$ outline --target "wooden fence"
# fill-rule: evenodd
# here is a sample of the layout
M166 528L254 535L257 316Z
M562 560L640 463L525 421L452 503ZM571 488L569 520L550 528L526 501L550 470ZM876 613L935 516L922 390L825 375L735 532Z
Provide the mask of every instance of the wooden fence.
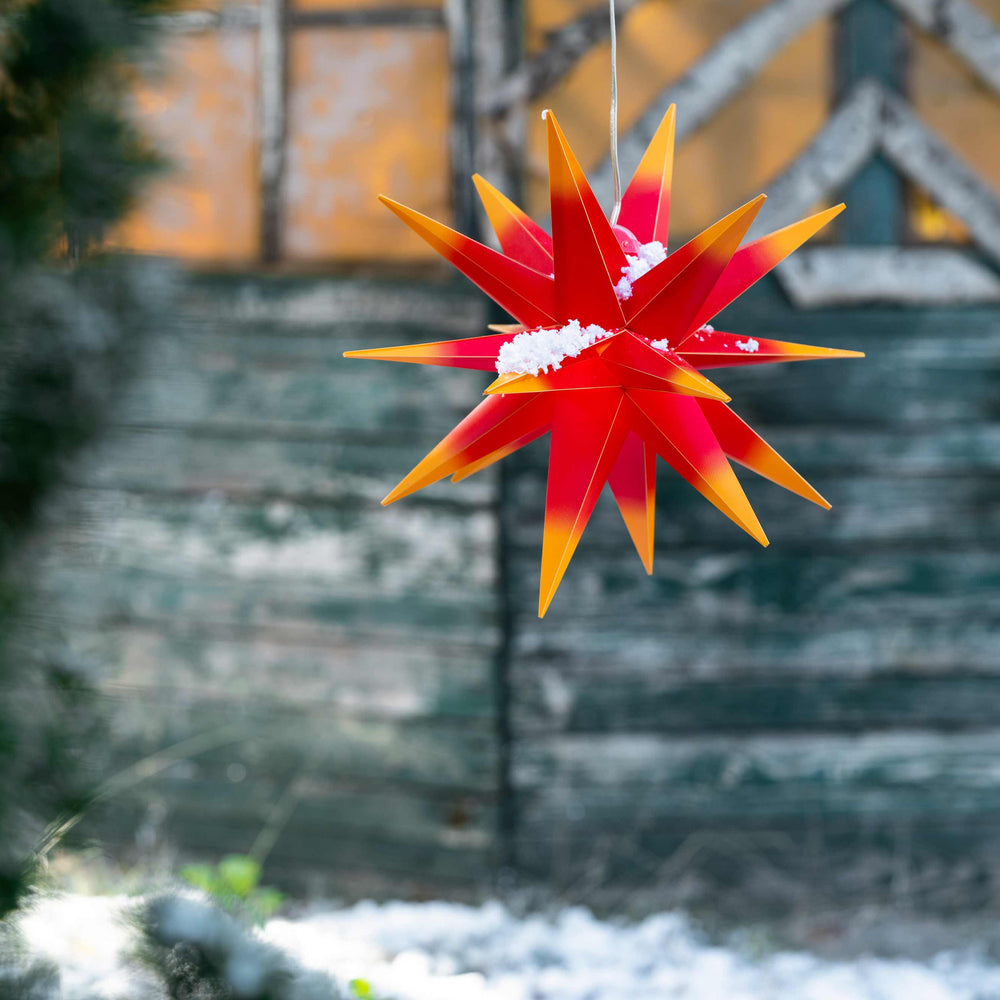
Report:
M40 575L45 621L66 655L91 662L112 724L113 768L179 743L181 760L107 809L90 827L120 859L168 846L184 857L267 850L267 879L311 892L470 896L516 879L543 884L573 900L613 902L641 888L652 905L683 901L739 908L900 897L923 906L977 905L993 898L1000 862L1000 317L994 308L794 310L770 279L727 313L725 326L747 334L862 349L867 360L752 368L721 379L735 406L835 504L827 513L759 479L747 484L773 545L762 551L665 468L660 487L655 574L647 579L611 503L604 497L546 620L535 619L546 442L457 486L446 482L384 510L378 500L478 398L484 381L473 373L342 359L344 349L471 335L486 323L483 303L466 285L203 277L188 287L176 324L155 343L106 440L80 464L43 541Z

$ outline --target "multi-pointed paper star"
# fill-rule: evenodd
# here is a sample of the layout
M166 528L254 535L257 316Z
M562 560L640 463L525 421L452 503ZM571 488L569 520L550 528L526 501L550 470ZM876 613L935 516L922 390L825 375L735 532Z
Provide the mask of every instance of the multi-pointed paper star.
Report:
M652 572L656 455L661 457L715 506L765 546L768 541L727 459L731 459L824 508L831 506L788 463L726 405L731 399L697 369L838 357L859 357L860 353L734 335L714 330L706 323L840 212L842 204L739 247L764 199L762 194L666 256L674 139L674 110L671 106L623 196L617 226L609 224L555 118L547 114L552 237L481 177L473 178L504 253L497 252L386 197L380 200L518 321L516 325L491 327L491 335L442 342L346 352L346 356L499 371L483 400L383 500L388 504L448 476L459 482L551 431L538 615L545 615L605 483L609 484L645 569Z

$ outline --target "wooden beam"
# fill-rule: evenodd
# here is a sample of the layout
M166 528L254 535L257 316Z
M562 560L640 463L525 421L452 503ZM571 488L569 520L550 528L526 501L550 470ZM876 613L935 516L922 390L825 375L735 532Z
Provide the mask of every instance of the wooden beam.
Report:
M495 839L496 885L501 894L513 888L517 863L516 850L517 828L516 801L511 784L510 769L514 742L511 719L512 689L510 677L514 653L516 616L514 612L509 533L511 471L506 463L499 463L496 474L495 510L497 534L494 556L496 568L496 604L499 623L499 640L493 664L492 682L497 796ZM524 24L523 0L476 0L471 24L476 93L480 95L494 93L503 81L517 72L523 61ZM474 143L475 169L515 200L520 200L524 165L524 100L515 100L503 116L477 116ZM497 246L494 234L478 204L478 229L483 240ZM490 322L504 322L507 317L493 302L484 302Z
M332 28L403 27L441 29L446 21L441 7L423 7L393 7L290 10L286 12L287 24L297 28L321 27ZM156 24L166 31L182 34L191 34L227 28L256 28L261 25L262 13L258 7L247 5L229 5L217 11L185 11L155 16Z
M183 11L158 15L153 18L158 28L168 32L179 34L196 34L212 30L238 28L257 28L260 23L260 11L256 6L244 5L229 5L217 11Z
M282 189L285 161L287 86L287 50L286 17L288 0L261 0L258 59L259 70L258 87L259 131L260 236L261 258L266 263L276 263L282 256Z
M833 195L868 160L877 153L968 226L973 238L996 262L1000 264L1000 201L976 173L959 159L939 137L926 126L905 101L872 80L858 85L802 154L769 186L770 199L749 234L752 238L808 213L816 202Z
M548 34L546 47L541 53L522 63L489 92L483 94L479 106L480 113L494 115L502 114L515 106L538 98L568 74L583 56L596 45L609 37L610 25L606 2L590 9L560 28ZM618 0L618 17L624 17L641 0Z
M430 28L440 29L446 25L446 14L441 7L384 7L335 9L299 10L290 13L289 20L292 27L360 28L383 27Z
M477 95L489 95L498 92L506 81L521 74L524 60L523 0L478 0L473 27ZM477 119L476 150L476 169L507 195L520 203L522 196L526 140L526 113L525 98L521 97L508 104L503 115L478 114ZM479 227L494 246L498 246L482 212Z
M678 104L677 139L682 140L695 131L747 84L773 56L815 21L840 9L848 0L774 0L759 11L749 16L719 41L687 72L663 90L631 129L620 140L620 153L623 164L637 164L659 125L666 108L672 103ZM611 185L610 159L606 158L591 179L596 191L606 199L610 197Z
M955 154L945 142L922 121L907 103L894 94L883 92L879 144L884 154L900 172L921 187L945 208L964 223L975 242L988 252L995 262L1000 264L1000 202L989 185Z
M801 308L837 307L889 302L904 302L910 306L951 306L1000 301L1000 278L962 251L937 247L914 248L870 246L866 247L806 247L790 256L777 271L779 280L795 305Z
M444 0L444 16L448 34L450 66L450 99L451 107L450 140L451 186L454 226L462 233L475 236L478 230L478 210L471 176L475 171L476 124L475 119L475 62L473 44L473 0Z
M899 14L884 0L853 0L836 18L835 49L836 96L838 101L862 81L875 80L886 90L902 93L904 80L905 35ZM895 245L901 242L905 229L905 191L901 177L884 158L876 157L850 178L842 193L847 207L838 220L838 226L843 242L849 245Z
M810 212L815 205L843 187L875 154L878 144L879 120L882 108L882 93L878 84L866 83L858 86L843 102L805 149L781 174L767 184L768 199L746 238L753 239L795 221Z
M982 81L996 92L1000 94L1000 30L995 22L975 6L963 0L893 0L895 6L911 18L919 27L960 56Z

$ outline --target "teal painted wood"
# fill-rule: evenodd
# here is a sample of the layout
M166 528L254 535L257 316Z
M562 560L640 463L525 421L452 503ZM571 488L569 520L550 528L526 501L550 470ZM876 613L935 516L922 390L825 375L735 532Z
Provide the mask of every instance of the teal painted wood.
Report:
M742 477L773 544L764 551L666 469L660 474L656 572L645 576L610 498L603 497L545 622L535 619L547 455L544 441L458 486L446 481L386 509L378 501L479 398L485 375L340 359L343 349L470 335L486 322L479 300L452 286L228 279L193 284L174 335L155 346L111 429L53 508L38 559L41 621L60 630L63 654L93 666L114 726L106 772L196 734L234 730L233 740L174 766L136 793L113 803L90 827L129 847L166 843L204 858L249 848L289 786L297 804L270 857L268 878L304 892L474 895L504 863L585 903L618 899L642 886L650 906L682 901L736 911L899 892L900 870L938 906L980 903L1000 872L1000 697L1000 318L994 310L845 310L797 314L767 281L717 323L744 334L863 349L868 359L714 372L736 407L835 504L829 513L748 474Z
M204 734L210 747L110 803L90 825L125 852L162 846L209 858L249 849L288 793L294 805L268 858L268 877L300 890L399 892L402 885L425 895L431 883L464 893L490 877L497 856L495 815L499 768L496 748L494 667L498 644L495 474L488 472L454 488L385 509L378 502L475 401L484 382L466 373L343 359L343 350L460 336L484 328L485 314L478 298L451 285L427 288L389 283L202 279L189 288L174 327L151 348L108 433L72 474L72 484L51 508L45 542L39 549L39 622L62 635L60 654L89 665L100 686L112 733L105 773Z
M835 16L835 65L837 94L842 98L864 80L875 79L892 92L903 92L904 84L906 33L901 16L886 0L854 0ZM846 184L842 196L847 206L837 225L843 242L850 245L898 245L905 231L905 187L901 175L880 155L871 162Z
M646 578L609 495L603 496L544 623L535 618L545 479L545 445L539 442L512 461L508 529L515 618L511 678L517 857L522 870L595 904L639 891L657 902L688 902L744 914L763 908L893 898L895 865L941 905L979 904L997 882L1000 805L995 769L1000 758L1000 703L995 695L1000 657L1000 445L995 432L1000 385L1000 316L990 309L792 311L771 282L764 282L715 324L745 334L865 350L867 359L713 373L734 404L835 506L828 513L750 474L740 474L773 544L762 550L666 468L659 478L655 570Z

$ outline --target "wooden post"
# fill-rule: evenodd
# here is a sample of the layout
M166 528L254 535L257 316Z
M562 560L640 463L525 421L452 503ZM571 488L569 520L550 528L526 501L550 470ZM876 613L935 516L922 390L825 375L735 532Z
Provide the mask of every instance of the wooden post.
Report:
M261 0L259 35L259 179L261 204L260 215L260 243L262 260L269 264L278 262L282 256L281 201L285 156L287 84L287 50L286 9L288 0Z
M899 15L885 0L856 0L838 14L836 24L837 103L864 79L875 79L891 92L902 94L904 83L905 36ZM879 156L864 167L846 185L843 195L847 208L838 221L844 243L858 245L892 245L900 243L905 229L905 190L902 178L886 160Z
M445 0L444 8L448 37L451 72L450 85L451 113L450 136L452 202L455 228L468 235L475 236L478 231L478 217L471 176L475 171L476 134L475 111L475 64L473 40L473 0Z
M511 670L516 622L512 603L513 583L509 564L511 548L509 533L511 474L506 461L497 465L496 515L497 519L496 547L498 623L500 638L494 662L493 685L497 758L497 800L496 843L497 889L502 893L514 887L517 859L516 844L517 824L516 802L511 775L511 757L514 737L511 720ZM476 108L482 109L483 97L497 92L505 81L518 72L523 62L523 0L477 0L472 25L472 44L476 89ZM505 107L501 115L480 114L474 136L475 168L517 202L522 200L524 156L524 98L520 98ZM509 322L510 318L495 303L487 302L488 322ZM495 242L491 228L484 220L477 203L475 207L482 239Z

